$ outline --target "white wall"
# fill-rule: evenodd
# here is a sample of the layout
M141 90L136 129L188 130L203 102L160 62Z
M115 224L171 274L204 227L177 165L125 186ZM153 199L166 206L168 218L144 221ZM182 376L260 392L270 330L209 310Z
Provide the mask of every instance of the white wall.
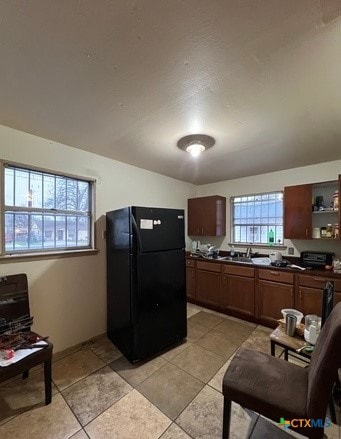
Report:
M204 185L199 187L198 196L217 195L227 196L227 235L225 239L221 238L211 238L201 239L201 243L210 242L224 250L229 250L230 234L230 206L229 199L233 196L281 190L286 186L327 181L336 180L341 172L341 160L330 162L287 170L265 174ZM341 256L341 241L299 240L285 240L284 245L288 247L294 247L295 251L295 256L299 256L300 252L307 249L310 250L333 251L337 256ZM262 253L269 253L269 249L255 248ZM282 252L284 256L288 254L287 250Z
M0 260L0 276L24 272L28 274L31 313L34 317L34 330L49 336L55 347L55 353L106 331L106 289L105 244L102 233L105 228L105 211L130 205L139 205L175 208L187 208L187 198L197 196L196 186L99 156L5 127L0 125L0 159L8 160L20 163L96 179L96 238L99 254L93 255L35 260L29 259L20 262Z

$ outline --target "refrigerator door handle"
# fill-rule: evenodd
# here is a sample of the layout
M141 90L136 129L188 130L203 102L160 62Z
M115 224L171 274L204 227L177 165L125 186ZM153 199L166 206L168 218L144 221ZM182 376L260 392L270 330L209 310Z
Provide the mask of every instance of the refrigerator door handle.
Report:
M132 222L132 226L136 237L137 245L137 250L139 254L141 251L142 246L141 239L137 224L134 216L132 215L131 214Z

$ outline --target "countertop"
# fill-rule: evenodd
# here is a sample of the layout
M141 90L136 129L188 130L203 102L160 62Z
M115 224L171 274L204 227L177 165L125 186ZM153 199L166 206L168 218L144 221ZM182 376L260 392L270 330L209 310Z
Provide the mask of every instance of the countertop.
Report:
M297 268L291 268L290 266L284 267L276 267L276 266L251 263L246 262L230 261L226 260L216 259L209 257L193 256L188 252L186 255L186 259L188 259L213 263L226 264L244 266L260 269L278 270L288 272L305 275L319 276L329 278L334 278L341 279L341 273L336 273L331 270L316 269L318 268L301 270ZM297 258L295 262L293 257L290 262L299 265L299 258ZM262 257L262 255L259 256Z

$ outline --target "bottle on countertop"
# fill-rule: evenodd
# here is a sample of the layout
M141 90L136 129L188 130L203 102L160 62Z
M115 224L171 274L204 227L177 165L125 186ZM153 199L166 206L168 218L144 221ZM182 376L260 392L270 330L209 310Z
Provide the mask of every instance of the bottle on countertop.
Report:
M270 231L268 233L268 244L270 245L274 245L275 241L274 233L272 229L270 229Z
M232 244L230 252L230 255L232 258L235 254L235 249L233 245Z

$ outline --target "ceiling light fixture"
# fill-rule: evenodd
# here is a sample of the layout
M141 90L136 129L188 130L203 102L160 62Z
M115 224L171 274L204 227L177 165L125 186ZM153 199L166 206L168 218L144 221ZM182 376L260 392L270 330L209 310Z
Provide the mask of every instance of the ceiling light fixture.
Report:
M194 134L192 135L188 135L181 138L179 140L177 143L178 148L184 151L188 152L194 157L198 157L201 153L207 149L212 147L215 143L214 138L210 136L202 134Z

